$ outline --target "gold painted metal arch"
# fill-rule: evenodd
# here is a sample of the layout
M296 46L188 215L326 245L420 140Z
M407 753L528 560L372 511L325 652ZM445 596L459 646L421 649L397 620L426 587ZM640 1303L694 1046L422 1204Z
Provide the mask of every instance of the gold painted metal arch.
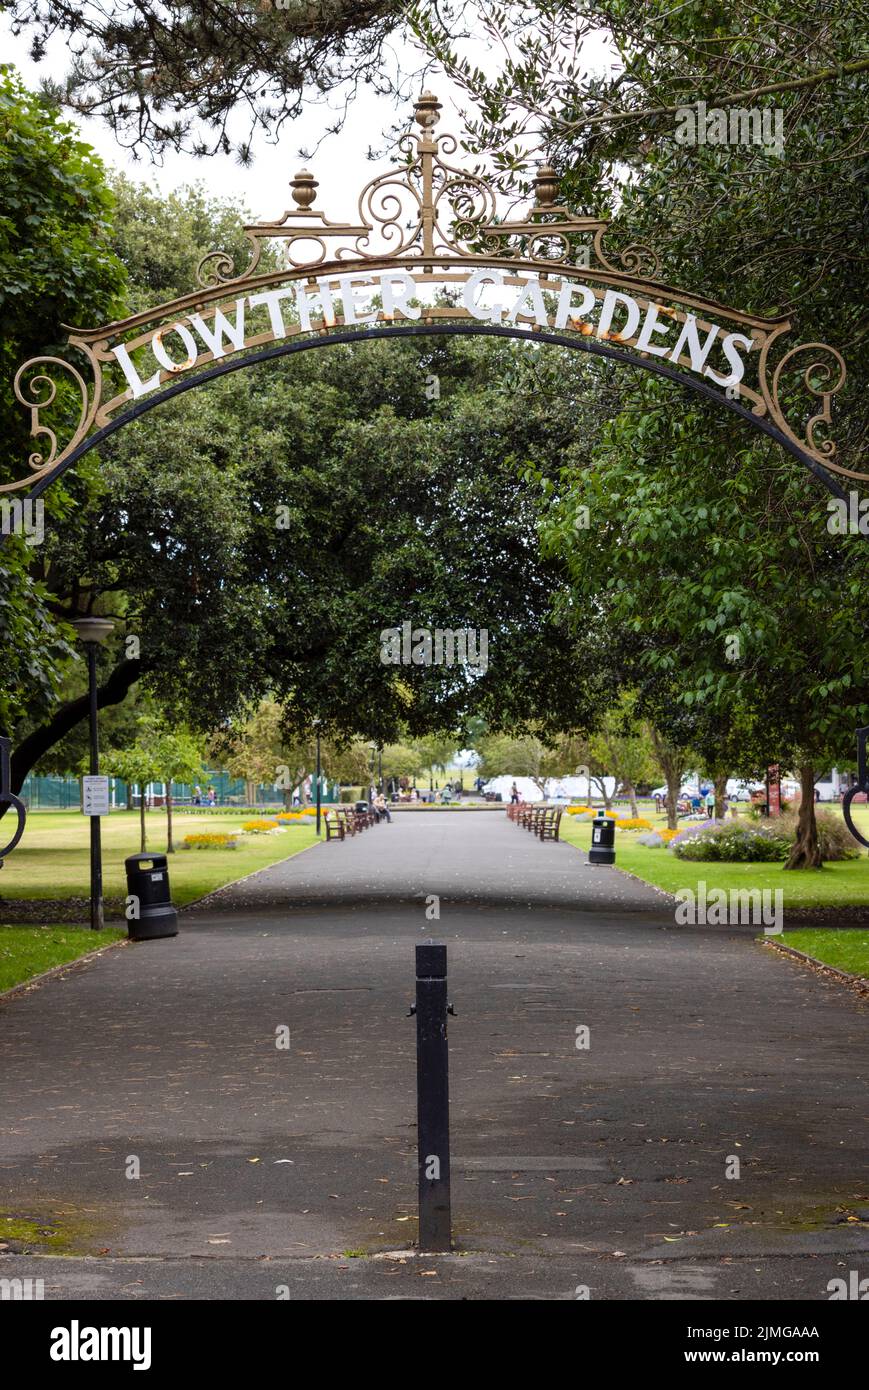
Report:
M419 319L418 332L450 323L452 332L479 332L480 309L467 297L467 287L489 274L516 295L515 329L546 341L592 338L618 346L617 358L656 370L661 352L644 333L651 317L654 333L672 328L687 347L666 360L692 385L702 340L744 342L752 376L727 389L726 404L732 407L736 390L740 410L816 472L869 482L869 475L841 462L830 434L833 399L845 381L845 361L835 348L815 343L790 345L791 320L753 315L660 282L658 257L643 245L609 249L610 224L600 219L573 214L557 204L558 184L554 171L545 166L536 174L534 207L520 220L499 220L494 190L480 174L449 161L458 144L451 134L435 135L441 104L426 92L414 108L419 130L400 141L404 162L367 183L359 196L356 222L332 222L316 207L317 182L306 170L291 181L294 206L274 222L247 225L248 263L239 269L224 251L210 252L199 265L199 285L173 301L96 328L69 328L68 346L88 363L89 380L71 363L58 357L37 357L20 367L13 384L17 398L31 414L31 433L40 446L28 458L29 472L0 491L47 485L95 434L102 434L148 394L164 399L167 383L210 375L209 365L230 358L262 360L264 349L284 338L327 344L359 324L354 307L354 283L365 280L382 301L371 324L398 325L403 317ZM628 310L623 330L591 326L590 317L618 301ZM559 324L553 306L579 293L588 312ZM786 410L795 411L798 391L818 402L804 426L789 421ZM263 270L265 247L281 247L282 265ZM631 326L632 304L642 319ZM409 308L412 289L419 312Z

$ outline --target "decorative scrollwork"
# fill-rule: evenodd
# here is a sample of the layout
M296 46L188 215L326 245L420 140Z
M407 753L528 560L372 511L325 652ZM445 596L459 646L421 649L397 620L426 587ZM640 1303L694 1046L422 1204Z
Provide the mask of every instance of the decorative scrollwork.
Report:
M433 222L444 248L449 251L467 254L478 239L483 228L489 226L496 215L497 205L493 190L482 178L470 172L455 168L438 158L436 165L436 186L432 206Z
M213 250L202 257L197 267L197 283L204 288L213 288L247 278L255 271L259 264L262 252L262 241L249 235L248 239L251 243L251 252L248 265L241 271L236 271L234 258L227 252L220 250Z
M595 232L594 239L594 249L600 263L604 269L617 274L628 274L640 278L653 279L657 277L660 271L660 259L653 249L638 243L633 243L615 255L614 261L609 258L603 249L602 241L609 229L606 224Z
M570 263L571 259L571 238L563 232L553 232L542 229L540 233L530 238L527 247L527 254L531 259L539 257L548 261Z
M856 477L868 477L841 468L832 461L838 450L836 443L830 438L816 440L815 431L821 425L828 427L832 422L831 402L833 397L844 385L847 373L844 359L838 350L822 343L813 342L794 346L782 357L772 373L771 388L772 411L787 434L810 453L836 471ZM804 439L800 439L788 425L780 399L780 394L784 388L783 373L797 358L809 353L814 357L802 371L803 386L811 395L822 400L821 409L809 418L805 427ZM818 354L823 354L826 360L819 359ZM818 377L823 384L816 384Z
M372 246L371 235L375 230L386 245L386 254L393 256L401 255L414 245L418 238L422 213L423 199L413 180L413 174L419 172L417 165L396 168L369 181L360 195L358 205L361 222L369 229L355 240L356 255L372 257L385 254L383 249Z
M38 477L49 471L74 448L87 431L93 409L87 386L80 372L66 360L52 356L40 356L29 360L18 369L13 382L13 389L17 400L30 412L32 437L48 439L48 453L35 451L28 457L28 465ZM45 372L29 373L41 366L64 370L72 378L80 398L79 418L71 438L59 454L56 432L45 422L42 412L47 411L57 399L58 383ZM0 491L12 490L21 483L2 486Z

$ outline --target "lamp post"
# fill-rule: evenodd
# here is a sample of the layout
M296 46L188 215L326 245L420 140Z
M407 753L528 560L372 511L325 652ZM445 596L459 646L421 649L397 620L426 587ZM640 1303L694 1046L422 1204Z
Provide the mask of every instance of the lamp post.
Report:
M114 624L106 619L91 616L78 619L72 623L87 653L88 672L90 750L90 775L99 774L99 756L97 710L97 677L96 668L97 650L113 630ZM101 842L100 817L94 814L90 818L90 886L91 890L90 919L91 929L100 930L104 926L103 913Z
M316 717L313 722L316 732L316 833L319 838L321 831L321 735L320 730L322 721Z
M377 744L371 740L368 745L371 754L370 761L370 782L369 791L373 790L375 778L375 758L377 750Z

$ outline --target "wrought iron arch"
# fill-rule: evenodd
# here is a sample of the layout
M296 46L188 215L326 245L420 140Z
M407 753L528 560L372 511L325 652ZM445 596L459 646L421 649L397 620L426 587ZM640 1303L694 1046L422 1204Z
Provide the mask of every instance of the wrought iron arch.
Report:
M819 343L790 344L791 320L747 313L660 282L658 257L637 243L618 250L606 246L611 226L601 219L573 214L559 204L555 171L544 166L535 178L535 204L522 220L500 220L494 190L480 174L448 162L458 145L453 135L435 133L441 104L424 92L413 113L420 130L399 142L405 162L368 182L359 197L356 223L331 222L315 207L317 181L303 170L290 183L295 206L276 221L246 226L249 261L240 271L224 251L210 252L199 265L199 286L175 300L95 329L68 329L67 347L88 361L89 379L67 358L42 356L25 363L15 375L15 395L31 415L31 435L43 444L29 456L29 473L0 487L0 493L24 490L33 499L99 443L150 408L216 377L273 358L330 344L412 335L483 334L566 346L636 366L692 388L776 441L840 499L843 479L869 482L869 475L842 463L830 433L833 399L847 378L844 360L836 349ZM802 390L819 403L802 426L788 416ZM262 271L264 248L279 242L284 264Z
M199 374L172 383L117 417L77 445L57 466L34 485L28 496L35 500L63 473L122 427L169 400L211 380L280 357L330 345L344 345L385 338L454 335L495 336L528 341L528 335L524 330L504 325L463 325L443 323L420 325L386 325L329 334L328 340L308 339L281 344L207 368ZM839 484L816 460L809 456L768 420L756 417L738 401L725 399L723 406L769 436L813 472L834 496L846 501L846 495ZM533 337L535 342L564 346L621 363L637 365L635 359L626 352L604 343L577 341L563 334L543 331ZM662 364L647 364L647 370L680 384L713 401L720 401L720 394L703 381L686 379L683 375Z

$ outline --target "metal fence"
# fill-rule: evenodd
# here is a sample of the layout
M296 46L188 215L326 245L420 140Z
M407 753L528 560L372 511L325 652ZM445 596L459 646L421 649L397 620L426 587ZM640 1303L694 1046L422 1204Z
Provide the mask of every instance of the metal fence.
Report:
M208 788L214 788L216 806L283 806L283 793L273 786L257 785L253 800L249 799L249 785L242 779L234 778L224 770L204 770L200 785L202 805L208 805ZM79 778L70 776L42 776L28 775L21 792L21 798L28 810L79 810L81 803L81 784ZM138 808L140 799L138 787L129 787L121 778L110 778L110 805L116 809ZM179 807L194 805L194 784L172 783L172 801ZM162 806L165 800L165 783L153 783L146 788L146 805ZM340 800L340 788L324 778L321 799L325 804Z

